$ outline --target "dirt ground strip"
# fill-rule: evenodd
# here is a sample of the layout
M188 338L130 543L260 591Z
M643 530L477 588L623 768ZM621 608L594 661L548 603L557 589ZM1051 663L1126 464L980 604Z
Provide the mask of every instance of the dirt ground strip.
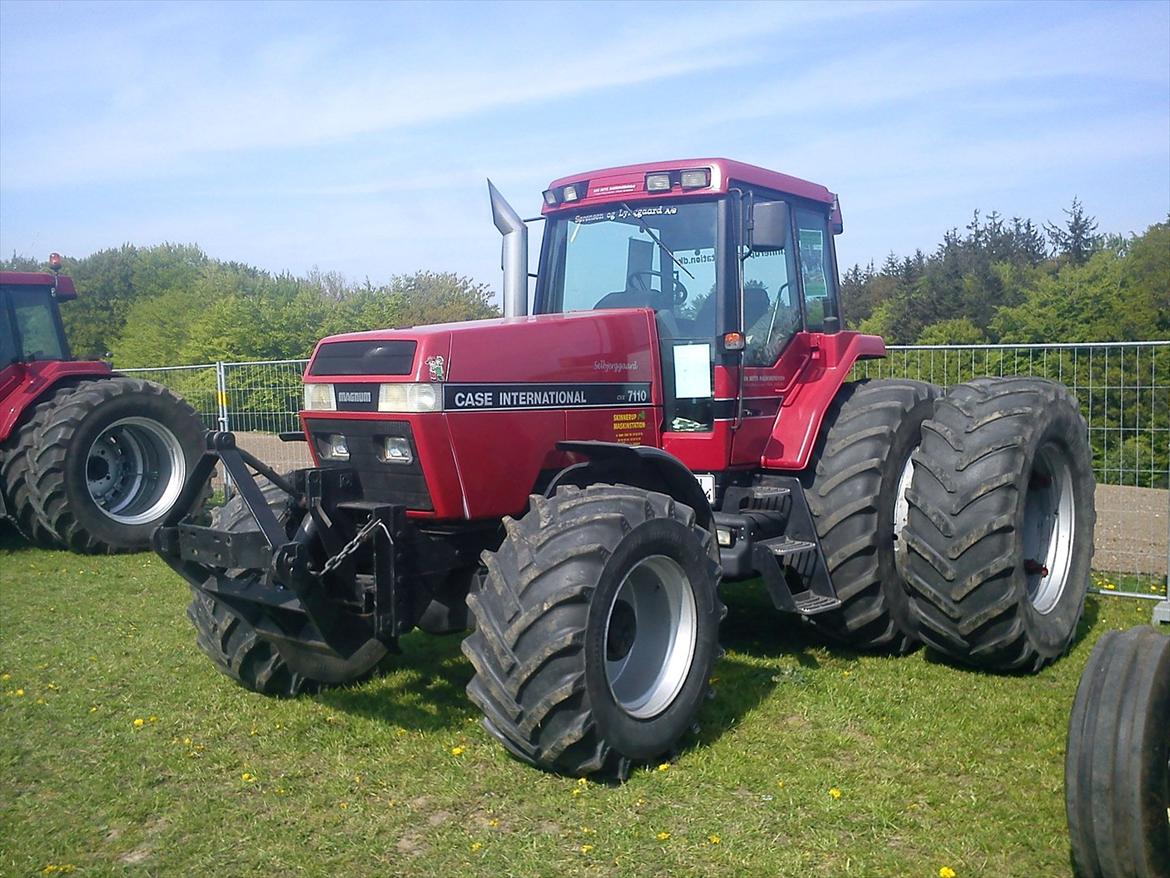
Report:
M1103 571L1145 574L1164 577L1167 573L1167 544L1170 537L1170 492L1163 490L1098 484L1096 494L1097 520L1094 568ZM252 433L238 433L239 444L281 472L310 465L307 445L302 442L287 443L270 434Z

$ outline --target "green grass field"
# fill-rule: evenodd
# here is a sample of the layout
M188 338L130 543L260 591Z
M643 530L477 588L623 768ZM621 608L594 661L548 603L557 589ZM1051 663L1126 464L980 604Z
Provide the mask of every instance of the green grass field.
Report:
M4 874L547 876L939 876L1061 876L1069 872L1062 789L1065 728L1078 677L1099 634L1149 621L1150 604L1092 597L1073 653L1036 677L996 676L956 669L921 651L903 659L872 657L822 645L797 623L774 612L755 587L732 586L723 638L729 652L715 671L716 696L701 713L702 731L671 763L639 769L624 786L606 786L546 775L511 760L484 731L463 690L471 674L455 636L410 635L384 675L360 686L293 701L268 700L231 684L196 650L185 614L187 587L152 555L94 558L28 548L5 531L0 536L0 871Z

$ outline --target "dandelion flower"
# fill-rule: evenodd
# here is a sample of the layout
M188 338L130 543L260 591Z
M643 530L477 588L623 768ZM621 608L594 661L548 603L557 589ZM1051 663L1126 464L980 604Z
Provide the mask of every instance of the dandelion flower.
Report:
M15 695L18 697L22 697L25 695L25 691L22 687L15 690Z
M462 746L454 746L450 751L452 755L457 757L462 755L466 749Z
M499 819L495 818L491 818L488 822L489 827L494 828L499 827L500 823Z
M656 834L656 839L661 842L663 842L667 840L671 837L671 833L666 831L661 831Z
M145 722L144 718L135 718L133 721L133 726L136 728L140 728L144 726Z
M572 791L572 794L574 797L579 796L583 793L583 788L579 787L575 787Z
M91 705L89 712L92 713L96 712L99 708L95 705Z
M255 781L256 777L252 773L248 772L244 772L241 776L241 780L246 783L250 783Z
M671 768L671 764L669 762L664 762L657 766L657 772L663 772L667 771Z
M11 679L11 675L9 673L5 673L1 675L0 676L0 681L7 681Z
M956 872L948 866L942 866L938 872L939 878L956 878Z
M343 801L339 803L339 808L342 810L347 810L348 808L348 803L344 801Z
M589 783L588 779L584 777L577 779L577 785L580 787L588 787Z
M582 854L589 854L595 847L591 844L583 844L579 847Z
M481 842L476 841L471 844L470 847L471 852L477 852L482 849L483 846Z
M842 791L839 789L834 787L829 790L829 795L835 800L839 800L842 796Z
M157 722L158 721L158 717L154 715L152 715L148 717L148 722L153 723Z
M717 834L710 834L707 839L708 843L712 845L721 845L721 837Z

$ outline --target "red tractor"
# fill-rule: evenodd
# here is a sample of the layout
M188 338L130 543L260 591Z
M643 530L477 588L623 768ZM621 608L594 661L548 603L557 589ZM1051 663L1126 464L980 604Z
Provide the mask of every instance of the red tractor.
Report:
M490 732L517 758L560 773L624 777L632 764L669 752L695 723L719 649L720 581L759 578L778 610L800 615L830 637L862 648L903 652L923 642L970 665L1036 670L1067 650L1082 612L1092 551L1093 487L1086 427L1068 390L1041 380L978 380L942 393L918 380L847 381L856 361L885 355L882 339L842 330L834 242L842 223L835 196L822 186L742 163L715 158L623 167L565 177L544 191L544 235L529 317L526 225L491 187L496 226L504 233L505 318L341 335L321 340L304 374L303 427L316 467L280 475L217 432L171 519L155 535L155 549L192 585L197 642L223 672L253 690L284 695L361 678L413 627L436 633L473 628L463 647L476 672L467 690ZM219 460L241 490L208 527L182 520L181 510Z
M170 511L201 454L203 427L194 409L161 385L117 375L104 362L72 360L57 304L77 297L72 278L59 275L60 255L51 254L52 273L0 272L0 519L7 517L26 538L45 545L58 545L89 554L149 549L151 533Z

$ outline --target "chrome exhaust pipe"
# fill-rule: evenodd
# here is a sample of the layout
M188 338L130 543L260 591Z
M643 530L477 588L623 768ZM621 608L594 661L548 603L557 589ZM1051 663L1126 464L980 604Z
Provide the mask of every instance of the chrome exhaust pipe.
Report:
M488 184L494 223L502 235L501 266L503 273L503 309L505 317L524 316L528 311L528 230L524 222L489 179Z

